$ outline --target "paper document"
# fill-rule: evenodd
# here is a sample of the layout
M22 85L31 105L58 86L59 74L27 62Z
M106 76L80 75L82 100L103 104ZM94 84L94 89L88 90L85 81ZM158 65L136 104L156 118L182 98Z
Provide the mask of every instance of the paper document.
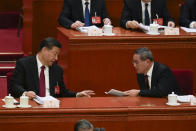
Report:
M119 96L127 96L127 94L121 91L113 89L112 89L108 92L104 92L107 94Z
M192 95L184 95L182 96L177 96L177 100L180 102L190 102L192 97L193 98L195 97Z
M36 95L35 99L34 97L33 100L39 104L43 104L43 102L42 98Z
M94 25L93 26L81 27L77 28L77 30L84 33L88 33L88 30L91 29L100 29Z
M186 32L191 33L192 33L196 32L196 29L189 28L183 27L180 28Z

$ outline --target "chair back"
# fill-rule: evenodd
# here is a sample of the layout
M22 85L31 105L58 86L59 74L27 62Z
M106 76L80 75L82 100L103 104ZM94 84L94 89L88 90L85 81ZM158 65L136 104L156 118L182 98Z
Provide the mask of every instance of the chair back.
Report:
M191 70L187 70L183 69L183 70L176 69L171 71L173 72L173 73L176 79L181 90L183 94L184 95L188 95L193 94L193 71Z

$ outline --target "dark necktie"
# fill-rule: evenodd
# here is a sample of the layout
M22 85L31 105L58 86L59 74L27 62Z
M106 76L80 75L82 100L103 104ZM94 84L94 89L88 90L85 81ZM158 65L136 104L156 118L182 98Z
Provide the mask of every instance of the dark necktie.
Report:
M146 2L145 7L145 25L149 25L150 23L150 21L148 9L148 4Z
M42 97L45 97L45 89L46 91L45 82L45 76L44 72L45 66L41 66L40 79L39 83L40 81L40 89L39 93L41 94L38 94Z
M148 76L149 75L144 75L145 83L145 85L146 89L150 89L149 85Z
M89 26L90 24L90 15L88 7L89 3L90 2L85 2L85 6L86 4L85 9L85 26Z

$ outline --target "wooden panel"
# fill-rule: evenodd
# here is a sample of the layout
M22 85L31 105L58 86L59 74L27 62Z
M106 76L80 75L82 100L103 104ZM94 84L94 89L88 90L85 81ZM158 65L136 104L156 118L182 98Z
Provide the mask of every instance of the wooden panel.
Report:
M22 9L22 0L0 0L0 11L19 11L20 9L21 7Z
M73 130L74 125L78 119L87 119L92 122L95 127L104 127L108 131L131 131L146 131L146 129L153 131L167 131L177 130L181 131L190 130L192 131L196 129L195 125L196 119L196 106L191 106L186 103L182 103L179 107L171 106L171 107L166 105L167 99L163 98L156 98L134 97L94 97L92 98L61 98L60 101L61 101L60 108L43 108L32 101L29 102L34 108L23 109L19 108L13 109L8 109L2 108L3 103L4 102L0 101L0 122L1 130L25 130L28 126L28 131L44 131L42 130L53 131L55 130L62 131L66 130L69 131Z
M152 51L154 55L156 61L163 63L167 65L173 69L192 69L195 74L196 70L195 52L196 48L196 34L191 35L182 31L180 36L168 36L162 35L158 36L150 36L145 34L141 32L133 32L116 27L113 31L117 36L111 37L107 36L103 37L89 37L85 34L76 31L59 28L58 39L63 45L62 52L59 59L59 64L63 67L65 79L68 87L73 90L78 91L86 89L90 89L95 90L97 96L104 96L104 92L109 90L113 88L121 90L127 90L133 88L138 88L136 77L136 73L133 67L132 62L132 56L135 50L140 47L149 47ZM196 83L196 79L194 76L194 87ZM196 89L194 88L194 93L196 93Z

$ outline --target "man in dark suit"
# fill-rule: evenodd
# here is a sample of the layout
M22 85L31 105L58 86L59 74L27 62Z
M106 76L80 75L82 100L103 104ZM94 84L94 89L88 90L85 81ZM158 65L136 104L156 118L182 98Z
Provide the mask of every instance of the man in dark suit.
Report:
M140 48L136 50L133 56L133 64L137 73L137 78L140 88L140 90L134 89L124 92L126 93L130 96L135 96L140 95L138 96L153 97L164 97L173 92L178 95L182 93L181 92L176 80L173 74L169 68L165 65L160 63L154 62L153 56L151 51L147 48Z
M30 56L23 58L19 59L16 63L16 65L11 82L11 94L15 97L19 97L24 94L29 97L33 98L37 95L41 96L68 97L76 97L89 96L94 94L94 92L90 90L86 90L81 92L76 93L66 88L63 79L63 72L62 68L57 65L56 62L58 58L59 52L60 54L61 44L54 38L50 38L50 37L43 40L40 45L38 52L36 56Z
M103 26L103 24L111 24L111 22L109 18L108 17L107 10L106 12L105 0L64 0L64 3L63 8L58 20L60 25L61 25L66 28L69 28L76 29L80 27L85 26L85 7L86 7L85 3L88 2L88 7L90 15L90 25L95 24L98 26ZM94 18L95 18L93 21L91 20ZM96 19L95 17L96 15ZM94 21L96 22L93 22Z
M190 28L196 28L196 0L186 0L184 6L180 7L182 8L181 10L180 19L180 23L179 21L180 26L182 26Z
M158 18L156 17L163 18L163 25L174 27L175 25L172 18L171 18L168 10L166 6L166 0L124 0L124 7L123 9L120 23L123 28L129 29L127 28L135 29L139 28L139 23L143 23L143 24L148 25L151 23L153 23L153 19L154 19ZM146 20L147 22L147 24L145 24Z

